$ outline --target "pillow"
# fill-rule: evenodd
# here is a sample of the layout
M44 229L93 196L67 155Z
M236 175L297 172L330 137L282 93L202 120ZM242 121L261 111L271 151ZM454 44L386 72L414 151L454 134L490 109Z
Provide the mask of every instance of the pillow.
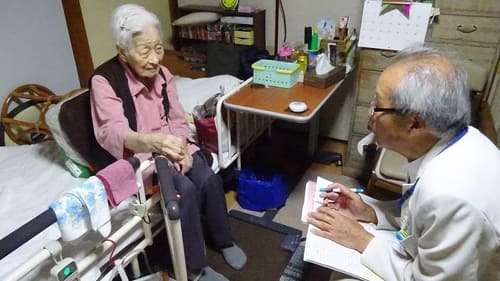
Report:
M87 89L78 89L71 92L67 98L57 104L50 107L45 115L45 120L59 148L65 168L75 177L82 178L87 178L91 176L93 172L93 168L82 154L80 150L72 144L71 138L68 134L68 130L64 129L68 126L63 120L66 118L61 118L61 112L66 102L76 99L88 93ZM77 130L82 127L75 123L76 122L69 121L72 125L69 125ZM81 108L84 109L83 105ZM79 116L78 113L75 115Z
M196 25L209 23L217 21L221 16L220 14L212 12L195 12L183 16L179 18L172 22L173 27L174 26L191 25Z

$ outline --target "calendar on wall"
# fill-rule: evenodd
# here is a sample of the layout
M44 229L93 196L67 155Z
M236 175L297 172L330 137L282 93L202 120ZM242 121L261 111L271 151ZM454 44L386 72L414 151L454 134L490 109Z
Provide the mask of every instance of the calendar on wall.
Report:
M412 44L419 42L424 42L430 17L432 13L432 3L421 3L413 2L407 6L406 14L397 9L393 9L388 12L383 12L382 0L365 0L359 36L358 46L363 47L390 50L400 50Z

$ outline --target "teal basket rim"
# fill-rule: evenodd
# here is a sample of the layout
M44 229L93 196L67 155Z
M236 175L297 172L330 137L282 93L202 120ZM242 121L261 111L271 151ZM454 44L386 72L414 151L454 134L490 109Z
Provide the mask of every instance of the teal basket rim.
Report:
M253 78L255 83L271 86L281 87L285 88L289 88L295 85L298 81L299 71L300 65L295 63L290 62L271 60L263 59L256 62L252 65L254 72Z

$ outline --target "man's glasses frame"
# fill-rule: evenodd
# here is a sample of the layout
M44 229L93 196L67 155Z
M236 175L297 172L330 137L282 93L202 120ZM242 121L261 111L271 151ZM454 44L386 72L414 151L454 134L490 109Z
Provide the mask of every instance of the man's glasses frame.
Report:
M373 117L374 113L377 112L400 112L395 108L387 108L377 107L375 101L371 101L370 104L370 117Z

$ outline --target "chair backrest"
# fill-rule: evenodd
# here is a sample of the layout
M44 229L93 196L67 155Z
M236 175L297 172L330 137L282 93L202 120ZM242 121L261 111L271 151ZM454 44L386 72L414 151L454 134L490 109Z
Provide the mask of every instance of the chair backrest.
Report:
M67 100L61 104L59 115L59 121L61 128L65 133L73 149L97 171L105 167L116 160L116 159L100 146L95 137L93 129L90 102L90 93L88 90Z

